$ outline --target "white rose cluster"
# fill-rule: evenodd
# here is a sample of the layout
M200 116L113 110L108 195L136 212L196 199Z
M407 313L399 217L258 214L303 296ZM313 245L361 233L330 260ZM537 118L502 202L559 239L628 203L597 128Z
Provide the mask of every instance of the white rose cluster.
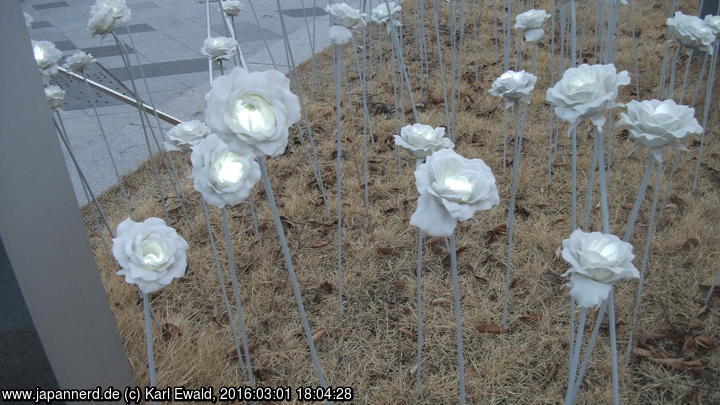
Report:
M454 144L449 138L444 137L445 131L444 127L433 128L432 126L419 123L411 125L407 125L401 128L400 135L394 135L395 144L405 149L418 159L423 159L435 152L441 149L450 149L454 148Z
M126 0L97 0L90 10L90 15L87 26L88 30L93 36L97 35L106 36L114 27L116 22L125 24L130 21L132 14L125 1Z
M181 277L185 274L187 263L187 255L188 243L171 227L167 226L164 220L152 217L140 222L136 222L128 218L118 225L115 238L113 239L112 252L121 269L117 274L124 276L127 283L136 284L143 293L147 294L158 290L169 284L173 279Z
M74 72L81 71L86 67L97 60L93 56L82 51L77 51L70 56L66 58L65 68Z
M300 120L300 106L298 98L290 90L290 81L286 76L276 70L258 71L251 72L236 66L230 73L216 79L206 97L205 121L212 131L223 139L232 150L244 150L248 145L259 155L278 156L284 152L288 142L288 127Z
M218 36L220 37L209 37L205 39L201 51L202 54L216 61L226 60L230 60L236 52L237 42L233 38Z
M715 40L715 35L710 27L700 18L696 16L686 15L679 11L676 11L673 17L667 18L666 24L671 35L682 45L690 49L697 49L712 54L713 52L713 43Z
M422 231L433 236L451 236L458 222L470 219L477 210L488 210L500 202L495 182L495 178L490 168L481 159L467 159L449 149L441 149L428 156L426 162L418 166L415 172L416 186L420 195L418 201L417 207L410 220L411 225L418 227Z
M704 21L706 25L713 33L716 37L720 34L720 15L706 15L704 19Z
M63 102L64 101L65 93L61 88L55 85L45 86L44 91L51 109L55 110L59 109Z
M168 138L164 144L166 150L175 151L183 151L191 149L211 133L209 127L201 121L197 120L188 120L180 123L166 132Z
M330 16L331 24L342 26L349 29L366 24L364 19L366 15L358 9L354 8L343 2L344 3L337 3L326 6L325 10Z
M588 308L596 306L607 299L614 283L620 280L639 277L639 273L632 261L634 257L632 245L619 239L617 236L598 232L586 232L579 230L575 230L568 239L562 241L562 258L572 266L563 276L569 277L570 294L581 307Z
M328 32L331 42L336 45L340 45L348 43L352 37L352 29L364 23L364 18L365 14L345 3L335 3L327 6L325 10L330 15L331 25Z
M246 199L249 195L251 190L260 178L261 172L253 154L248 148L243 152L231 150L218 136L211 134L192 148L191 158L193 183L196 190L201 193L204 199L211 205L221 208L227 205L237 205Z
M531 92L537 80L536 76L523 70L518 72L511 70L505 72L494 81L489 92L491 94L495 96L502 97L505 101L505 108L509 108L513 106L518 102L522 102L528 104L530 103L529 98Z
M541 39L544 34L543 24L552 16L544 10L531 9L516 16L514 28L523 32L525 41L528 42L536 42Z
M380 4L371 10L371 21L380 24L386 24L389 32L391 29L390 23L396 26L402 26L401 22L394 18L394 15L402 9L400 5L396 4L393 0L386 3L384 0L380 0Z
M49 80L49 76L57 73L58 69L57 62L62 57L62 53L58 50L52 42L46 41L39 41L31 40L34 57L38 68L45 81Z
M548 89L546 93L546 100L552 104L556 115L561 119L572 124L576 124L580 118L588 118L600 129L606 121L605 115L606 111L620 105L616 100L619 92L619 86L630 84L630 77L627 71L617 72L613 64L601 64L591 65L583 64L575 68L567 69L560 80L553 87Z
M663 148L687 150L680 142L686 135L703 133L703 129L694 116L695 110L690 107L676 104L672 99L662 101L654 99L640 102L634 100L626 104L627 112L621 113L617 124L625 126L629 131L631 137L641 145L649 148L656 160L662 161Z
M236 0L221 0L221 5L223 12L229 16L234 17L238 15L243 9L243 6L241 2Z

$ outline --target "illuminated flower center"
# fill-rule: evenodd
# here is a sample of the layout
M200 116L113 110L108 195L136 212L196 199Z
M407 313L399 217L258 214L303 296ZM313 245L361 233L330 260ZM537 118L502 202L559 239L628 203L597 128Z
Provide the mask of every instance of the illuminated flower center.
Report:
M583 87L591 81L591 78L586 75L582 75L578 74L573 76L567 83L567 89L572 92L576 91Z
M457 193L468 194L472 192L473 187L472 183L466 176L460 175L452 175L444 178L443 183L447 188Z
M223 186L234 184L240 181L244 173L244 164L238 160L240 156L232 152L226 152L212 163L212 180L216 185Z
M268 99L262 96L254 94L245 94L237 99L235 102L232 116L245 133L260 133L264 134L273 133L276 128L276 120L272 104Z
M45 53L41 46L35 46L33 49L34 57L38 63L43 62L43 60L45 57Z
M434 131L430 129L426 130L424 130L419 132L419 135L426 140L430 141L435 139Z
M145 238L141 244L141 248L142 262L145 268L152 270L156 269L167 261L166 254L166 250L164 245L155 240Z

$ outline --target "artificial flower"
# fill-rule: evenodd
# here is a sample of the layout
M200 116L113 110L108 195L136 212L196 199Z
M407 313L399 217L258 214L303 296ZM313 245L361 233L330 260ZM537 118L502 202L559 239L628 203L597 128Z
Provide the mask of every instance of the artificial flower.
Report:
M252 188L257 182L261 175L259 166L252 151L248 148L244 151L233 151L217 135L211 134L193 147L191 155L193 184L195 188L209 204L222 208L226 205L237 205L248 197Z
M206 124L198 120L191 120L187 121L184 121L167 131L168 140L165 141L164 145L166 150L177 151L188 150L196 145L211 133L210 130Z
M433 236L451 236L458 222L470 219L477 210L487 210L499 203L499 197L495 182L495 178L490 168L481 159L467 159L449 149L441 149L428 156L425 163L419 165L415 170L416 186L420 194L416 210L411 217L410 224Z
M666 23L668 30L675 40L684 46L690 49L697 49L712 54L713 52L713 43L715 40L715 35L710 27L700 18L696 16L686 15L677 10L672 18L667 18Z
M58 70L57 62L61 58L62 54L55 46L52 42L46 41L39 41L31 40L34 57L36 61L38 69L46 81L50 75L55 74Z
M352 31L344 26L338 25L331 25L329 29L328 34L332 44L336 45L340 45L347 44L352 38Z
M234 17L238 15L243 9L242 2L235 0L221 0L221 6L223 11L229 16Z
M82 51L77 51L69 57L66 58L66 62L64 67L72 71L80 71L90 64L96 61L93 56Z
M34 19L31 15L26 12L23 12L26 28L30 29L34 20Z
M543 24L552 16L544 10L531 9L516 16L514 28L522 31L526 42L535 42L542 38L544 33Z
M418 123L411 125L407 125L401 128L400 135L394 135L395 144L405 149L418 159L423 159L439 149L450 149L454 148L454 144L451 140L444 136L445 128L441 127L434 128L431 126Z
M673 100L669 99L662 101L654 99L640 102L634 100L626 104L627 112L621 113L618 125L624 125L629 131L631 137L642 146L648 147L657 161L662 161L663 148L667 147L673 149L688 150L679 142L689 134L697 134L702 133L703 129L694 116L695 110L690 107L676 104Z
M333 25L338 25L350 29L365 23L364 20L365 14L360 12L360 10L352 7L345 3L337 3L326 6L325 10L330 16L332 26Z
M237 44L236 40L228 37L221 37L210 37L206 38L201 49L201 53L211 58L216 61L226 60L230 60L233 56L236 50Z
M401 6L392 1L390 1L386 4L384 0L381 0L380 4L371 10L371 20L376 23L381 24L387 24L388 31L391 29L389 24L388 24L391 20L393 25L398 26L402 25L398 20L394 18L394 14L395 14L401 10Z
M62 104L64 100L65 95L65 91L64 91L59 87L55 85L45 86L44 91L51 109L55 110L59 108Z
M213 132L220 136L233 150L242 150L249 145L260 155L277 156L284 152L288 142L288 127L300 120L300 107L298 99L290 90L290 80L277 70L257 71L251 72L236 66L230 73L216 79L206 97L207 106L205 113L206 122Z
M556 115L563 120L574 125L582 118L588 118L600 129L605 123L605 112L621 104L616 101L619 91L619 86L630 84L630 77L627 71L617 72L613 64L601 64L591 65L583 64L575 68L569 68L564 72L562 77L553 87L548 89L546 93L546 100L552 104Z
M116 22L123 24L127 24L130 20L132 14L125 1L126 0L97 0L90 10L90 16L87 27L90 32L93 36L98 35L104 36L109 33L113 29Z
M704 19L704 21L707 27L710 28L713 33L716 37L720 34L720 15L706 15Z
M186 252L189 246L185 240L171 227L167 226L164 220L152 217L140 222L136 222L128 218L118 225L115 238L113 240L112 253L121 268L116 274L124 276L127 283L136 284L142 292L146 294L156 291L169 284L173 279L181 277L185 274L187 263Z
M496 79L493 83L489 93L495 96L503 97L505 101L505 108L509 108L513 106L518 102L529 104L529 96L537 80L536 76L523 70L518 72L509 69Z
M614 283L620 280L639 277L639 273L632 261L634 257L632 245L619 239L617 236L598 232L586 232L579 230L575 230L568 239L562 241L562 258L572 266L562 275L569 278L570 293L580 306L586 308L597 306L608 297Z

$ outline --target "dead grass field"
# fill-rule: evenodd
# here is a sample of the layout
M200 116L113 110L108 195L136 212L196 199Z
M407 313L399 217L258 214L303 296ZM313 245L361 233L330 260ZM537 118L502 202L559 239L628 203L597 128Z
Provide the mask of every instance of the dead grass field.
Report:
M362 184L362 114L359 85L350 47L344 50L348 85L343 104L346 305L344 319L336 321L334 214L324 215L311 170L293 133L290 147L284 156L268 161L272 180L322 364L332 386L353 386L357 404L416 404L412 371L415 361L415 229L408 224L417 196L413 175L414 159L405 154L398 174L392 138L398 126L413 122L407 99L399 123L394 112L390 44L383 28L371 27L369 88L375 145L370 148L370 227L363 227ZM468 398L469 403L561 403L567 376L567 293L559 276L568 267L554 252L569 233L569 142L561 126L552 183L547 185L548 106L544 101L545 90L553 84L548 73L550 21L538 51L538 80L528 115L519 187L510 326L505 332L491 327L501 322L505 235L502 231L510 187L510 168L502 165L502 102L486 92L503 67L496 62L492 31L492 6L467 2L466 29L460 60L456 151L467 157L483 159L495 172L502 204L457 227ZM707 145L698 194L689 193L698 140L688 139L689 153L683 153L673 184L672 197L653 240L639 325L640 347L653 353L657 360L633 356L625 368L624 349L629 328L634 283L621 283L616 290L621 392L624 403L720 403L720 350L711 344L720 341L719 294L710 309L701 309L704 291L720 258L720 191L718 110L707 127ZM206 386L243 385L246 380L238 365L214 271L203 216L190 181L183 180L182 192L189 202L190 216L183 217L175 199L170 199L171 223L190 244L187 275L152 296L157 369L159 386ZM263 238L256 243L246 204L229 209L235 256L258 386L317 386L262 186L252 197L258 211ZM426 242L424 278L425 345L421 404L457 403L457 380L448 254L442 243ZM147 382L142 307L136 288L115 275L116 263L97 235L91 236L100 272L137 384ZM334 196L334 96L331 49L318 54L318 82L309 101L309 61L299 68L331 207ZM422 123L445 126L430 3L426 17L431 73L427 79L420 75L414 31L415 6L408 4L404 10L404 47ZM643 171L647 150L626 156L634 144L617 128L607 140L613 145L609 184L611 232L621 235ZM637 1L642 99L654 98L662 57L666 1ZM582 403L611 403L608 330L603 329L578 400ZM135 221L162 214L147 164L123 179L132 196ZM619 14L616 66L634 75L629 8L623 5ZM591 129L579 127L579 203L582 207L591 147ZM126 216L116 188L100 197L114 227ZM650 187L633 239L638 265L648 214ZM442 49L449 50L448 5L440 1ZM585 20L585 5L578 6L578 27L587 26L586 49L592 50L594 22ZM210 209L216 240L223 241L218 209ZM175 155L183 179L189 172L189 158ZM624 88L620 101L635 99L634 83ZM598 229L600 214L595 199L590 228ZM680 9L692 15L695 2L683 0ZM701 60L695 59L690 84L694 86ZM595 64L592 51L582 58ZM475 15L479 19L477 33L472 31ZM85 208L89 232L93 222ZM702 96L695 115L701 118ZM549 9L543 0L534 6ZM224 267L224 248L218 242Z

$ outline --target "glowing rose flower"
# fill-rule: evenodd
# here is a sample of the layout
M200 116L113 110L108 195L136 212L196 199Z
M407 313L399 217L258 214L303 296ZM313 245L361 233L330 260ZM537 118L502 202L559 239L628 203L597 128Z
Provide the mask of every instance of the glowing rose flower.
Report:
M612 284L619 280L631 278L639 278L639 273L632 262L635 256L632 252L633 248L631 244L624 242L614 235L597 232L584 232L580 230L574 230L569 239L563 240L562 258L572 266L563 276L570 277L570 293L580 306L587 308L595 306L607 299L612 288Z
M619 86L630 84L630 77L626 70L617 74L614 64L601 65L603 64L590 65L584 64L574 68L567 69L560 80L553 87L548 89L546 93L546 100L552 104L556 115L563 120L572 124L576 124L580 118L588 118L600 129L605 123L605 112L621 104L616 101L619 91Z
M142 222L136 222L128 218L118 225L112 248L113 255L122 269L116 273L124 276L127 283L136 284L143 293L147 294L158 290L169 284L172 280L184 276L186 269L186 252L189 246L185 240L171 227L167 226L164 220L152 217Z
M62 57L62 53L58 50L52 42L31 40L34 57L36 61L38 69L45 79L49 78L50 75L55 74L58 70L57 62Z
M394 18L394 15L401 10L401 6L392 1L390 1L386 4L384 0L381 0L380 4L371 10L371 20L376 23L381 24L385 24L391 21L396 26L400 26L402 25L398 20ZM390 30L390 26L388 23L387 26L388 30Z
M72 71L80 71L90 64L96 61L93 56L82 51L76 51L74 54L66 58L66 63L64 67Z
M400 135L394 135L395 144L405 149L418 159L422 159L441 149L450 149L454 148L454 143L449 139L444 137L445 127L439 127L435 128L419 123L411 125L407 125L401 128Z
M290 81L281 73L275 70L249 72L236 66L229 74L216 78L206 98L207 105L205 113L206 122L213 132L220 136L233 150L241 150L248 145L254 148L257 154L275 157L284 152L288 142L288 127L300 120L300 107L298 99L290 90Z
M544 10L531 9L516 16L514 28L522 31L526 42L535 42L542 38L544 33L543 24L552 16Z
M433 236L450 236L454 231L457 222L470 219L477 210L488 210L499 202L499 197L495 182L495 178L490 168L481 159L467 159L449 149L441 149L428 156L426 162L418 166L415 172L416 184L417 189L420 194L417 207L410 220L411 225L418 227L422 231Z
M129 23L132 15L131 11L127 6L125 0L97 0L90 10L90 16L87 27L90 32L93 36L98 35L104 36L109 33L113 29L116 22L123 24Z
M260 178L260 170L253 153L248 149L241 151L233 151L217 135L211 134L193 147L191 155L193 184L196 190L201 193L207 203L221 208L227 205L237 205L248 197L252 188Z
M529 96L537 80L536 76L523 70L519 72L508 70L496 79L493 83L489 93L495 96L503 97L505 101L505 108L510 108L518 102L529 104Z
M666 24L670 33L679 43L688 48L693 49L697 49L712 54L713 52L713 43L715 40L715 35L710 27L707 26L703 20L696 16L684 15L681 11L676 11L674 16L666 19Z
M164 141L165 150L175 151L188 150L196 145L211 133L210 130L206 124L198 120L192 120L188 121L184 121L167 131L168 140Z
M58 109L62 104L64 100L65 92L59 87L55 85L51 85L44 88L45 94L48 100L50 107L54 110Z
M706 25L713 33L716 37L720 34L720 15L706 15L704 19L704 21Z
M339 25L333 25L329 28L328 35L331 41L335 45L340 45L347 44L351 40L352 36L352 31L349 29Z
M228 60L232 58L236 50L237 43L234 39L226 37L207 37L205 40L201 49L201 53L217 61L220 60Z
M365 24L364 20L365 14L360 12L360 10L352 7L345 3L337 3L326 6L325 10L330 16L331 24L342 26L346 28L351 29L361 24Z
M221 0L221 6L223 11L229 16L234 17L238 15L243 9L241 2L236 0Z
M30 29L34 20L34 19L31 15L26 12L23 12L26 28Z
M648 147L657 161L662 161L663 147L674 149L687 150L680 142L687 134L698 134L704 131L694 116L695 110L687 106L677 104L671 99L662 101L655 99L639 102L634 100L626 104L627 112L621 114L617 125L623 125L627 127L632 138L641 145Z

